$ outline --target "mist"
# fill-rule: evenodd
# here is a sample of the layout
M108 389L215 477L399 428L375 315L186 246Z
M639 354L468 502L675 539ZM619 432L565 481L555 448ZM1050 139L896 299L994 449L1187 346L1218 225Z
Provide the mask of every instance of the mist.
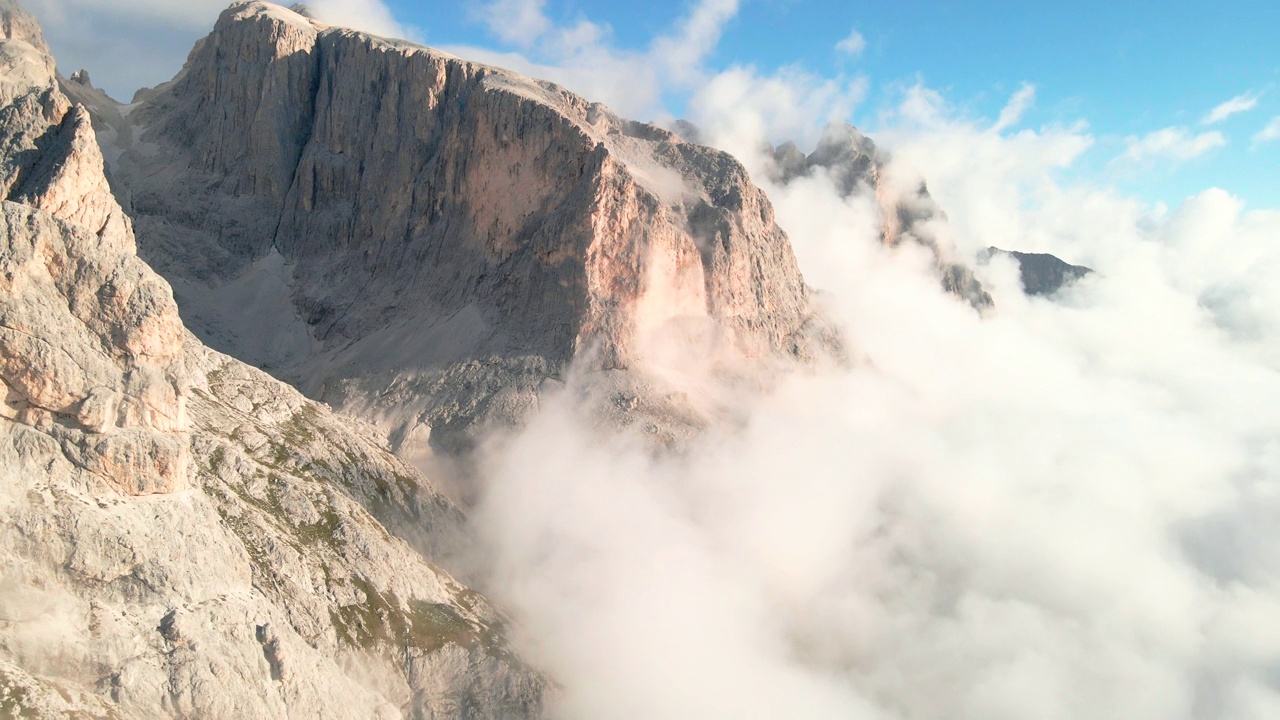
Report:
M992 291L997 307L983 315L940 290L930 254L910 243L887 249L879 241L878 205L868 193L845 199L822 174L767 190L824 312L840 329L849 359L802 366L759 395L737 395L739 424L716 426L680 453L655 453L643 437L606 432L584 417L571 384L519 432L490 440L483 464L486 487L474 524L491 561L489 591L514 612L522 651L564 686L557 712L566 718L1259 718L1280 716L1280 294L1280 212L1250 210L1224 190L1208 189L1171 210L1052 177L1093 143L1084 126L1018 129L1018 116L1035 95L1023 87L994 124L958 118L936 92L912 88L875 137L898 158L890 172L907 186L925 176L951 221L937 231ZM755 150L781 120L751 82L779 82L740 71L690 103L714 144L737 152L760 183L769 159ZM988 245L1056 254L1097 271L1051 298L1027 298L1011 260L977 265L976 252ZM708 396L722 397L714 372L690 372ZM723 93L726 80L746 82L739 92Z

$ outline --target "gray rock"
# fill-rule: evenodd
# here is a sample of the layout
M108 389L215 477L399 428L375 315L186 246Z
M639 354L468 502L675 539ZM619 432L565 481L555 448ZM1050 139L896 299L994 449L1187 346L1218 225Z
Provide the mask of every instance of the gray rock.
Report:
M994 256L1003 256L1010 257L1018 263L1021 283L1025 292L1031 296L1049 296L1070 284L1094 272L1091 268L1070 264L1051 254L1006 251L995 247L989 247L981 259L986 260Z

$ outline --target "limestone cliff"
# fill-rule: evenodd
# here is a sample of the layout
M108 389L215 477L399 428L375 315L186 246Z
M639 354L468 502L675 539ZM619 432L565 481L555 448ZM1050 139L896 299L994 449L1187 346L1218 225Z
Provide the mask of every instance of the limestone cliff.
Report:
M408 43L332 28L277 6L255 2L233 5L194 51L181 74L130 110L133 137L120 156L116 177L131 199L142 255L172 282L186 320L208 343L290 380L311 395L383 423L400 440L433 434L436 441L463 442L474 422L487 417L515 418L532 407L545 380L562 379L570 364L621 375L640 395L660 393L659 383L638 379L671 334L692 335L720 361L764 364L817 352L808 292L769 202L734 158L654 127L627 121L561 88Z
M86 110L71 106L56 86L53 65L36 23L13 6L2 10L7 37L0 41L0 148L0 194L6 201L0 211L0 363L0 391L6 395L0 415L53 434L76 464L106 479L122 491L139 494L178 489L186 475L187 388L183 364L183 328L169 288L137 258L129 221L115 200L103 174L103 162Z
M0 717L220 718L537 717L546 683L507 648L500 613L433 563L456 539L462 514L414 469L391 454L371 429L335 414L255 369L206 348L184 329L168 285L135 255L131 224L109 190L88 113L62 93L36 23L6 0L0 0L0 270L0 560Z

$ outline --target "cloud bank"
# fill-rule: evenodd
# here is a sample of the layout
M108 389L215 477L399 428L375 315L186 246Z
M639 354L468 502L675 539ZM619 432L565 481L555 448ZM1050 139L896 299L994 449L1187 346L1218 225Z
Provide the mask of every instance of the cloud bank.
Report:
M1022 296L1013 265L997 261L979 270L998 307L986 318L941 292L926 254L879 244L877 203L867 195L844 199L823 175L768 189L805 272L858 358L850 367L817 367L796 374L763 398L742 401L743 427L710 433L683 455L655 457L639 439L610 436L580 417L567 391L522 432L493 442L487 462L488 487L476 523L493 561L493 589L517 614L526 650L564 684L563 717L1062 718L1258 718L1280 713L1280 365L1279 212L1249 211L1227 192L1210 188L1169 212L1100 189L1053 180L1094 142L1084 125L1015 130L1033 91L1019 90L995 122L967 118L927 86L908 87L874 136L899 159L893 173L923 172L949 216L957 247L970 253L989 244L1056 253L1099 271L1051 300ZM713 77L694 103L714 144L740 147L794 121L761 99L784 91L785 81L742 71ZM766 157L743 154L758 179Z
M768 190L808 279L851 346L852 365L808 367L762 397L741 399L742 426L708 434L681 456L655 456L641 439L606 434L579 415L570 387L520 433L493 440L484 461L485 492L475 526L490 558L489 587L515 613L518 641L562 686L561 717L724 718L1259 718L1280 716L1280 290L1280 212L1250 211L1224 190L1208 189L1167 212L1098 188L1054 180L1096 143L1086 124L1020 128L1036 94L1029 84L1013 95L995 120L968 118L923 83L915 83L878 119L872 135L898 159L889 171L907 185L923 176L949 216L951 241L970 260L986 245L1055 253L1099 271L1053 300L1025 298L1012 265L997 260L979 269L998 306L986 319L940 291L927 254L879 244L877 203L865 194L843 199L822 174ZM864 78L824 77L794 66L768 73L745 65L712 71L705 63L737 3L705 1L643 51L612 48L609 29L584 20L561 28L547 20L542 2L508 2L522 22L493 29L523 52L489 59L561 81L630 115L657 112L671 89L690 93L689 111L713 144L738 152L758 179L768 176L761 141L793 138L811 146L826 121L847 119L867 95ZM1132 167L1191 159L1226 143L1222 134L1174 127L1131 139L1122 159ZM223 4L119 3L172 32L183 56ZM89 44L96 3L45 0ZM1257 134L1258 143L1280 138L1275 127Z

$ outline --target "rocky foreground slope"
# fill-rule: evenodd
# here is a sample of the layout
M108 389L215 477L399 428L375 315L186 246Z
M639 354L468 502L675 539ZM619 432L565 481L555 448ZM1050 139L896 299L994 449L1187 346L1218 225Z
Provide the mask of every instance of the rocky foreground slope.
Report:
M248 718L537 717L547 682L518 659L504 642L502 619L484 598L455 581L431 561L456 538L461 514L414 469L391 454L375 433L318 405L261 372L205 347L184 328L168 285L136 256L131 222L111 194L88 113L57 89L54 66L35 23L9 0L0 3L0 393L0 717L68 718L241 717Z
M734 158L649 125L630 122L561 88L412 44L334 28L275 5L250 1L227 9L175 79L115 113L128 120L128 133L102 114L114 180L136 222L141 255L172 283L188 325L211 345L287 379L313 397L380 423L401 446L430 440L445 449L463 448L485 420L517 418L535 405L540 390L578 366L604 385L606 403L654 416L664 432L698 425L699 412L674 398L682 389L649 372L656 366L681 367L688 358L667 356L672 348L695 347L698 362L754 367L822 352L808 290L769 202Z

